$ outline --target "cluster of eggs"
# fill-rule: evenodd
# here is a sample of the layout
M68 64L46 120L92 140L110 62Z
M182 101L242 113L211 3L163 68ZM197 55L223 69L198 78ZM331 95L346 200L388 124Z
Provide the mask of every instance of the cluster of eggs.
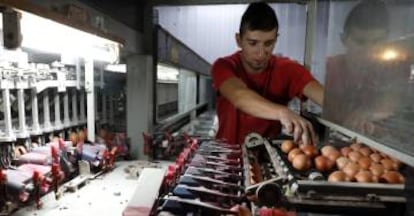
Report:
M296 170L305 171L313 167L319 171L328 174L328 182L357 182L372 183L370 182L381 183L402 184L405 180L403 176L399 171L402 165L400 161L361 143L356 142L344 147L338 148L332 145L325 145L319 149L312 145L299 145L290 140L284 140L281 145L281 150L286 153L289 161Z
M82 143L86 141L87 137L87 129L85 128L86 129L79 130L76 132L71 132L69 135L69 140L72 141L73 145L74 146L75 146L79 143Z

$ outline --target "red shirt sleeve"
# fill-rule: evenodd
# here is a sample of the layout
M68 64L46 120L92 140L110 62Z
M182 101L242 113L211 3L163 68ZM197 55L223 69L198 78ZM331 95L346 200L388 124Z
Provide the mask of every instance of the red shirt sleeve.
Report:
M315 81L315 79L307 69L303 66L293 61L289 61L291 62L286 65L286 71L287 69L289 74L290 80L289 79L290 84L288 90L289 98L297 97L301 99L301 100L305 100L308 98L304 95L303 94L303 90L306 85L312 81Z
M230 78L235 76L235 73L234 68L229 61L226 60L222 58L221 58L217 60L216 60L213 65L211 70L211 74L213 82L213 87L216 91L219 89L223 82Z

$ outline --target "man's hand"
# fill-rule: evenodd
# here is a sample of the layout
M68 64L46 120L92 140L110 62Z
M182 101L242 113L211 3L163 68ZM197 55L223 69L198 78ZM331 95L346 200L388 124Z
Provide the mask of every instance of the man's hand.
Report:
M252 216L252 214L250 210L250 209L245 206L241 205L236 205L231 208L232 211L237 212L237 215L240 216Z
M316 142L316 136L311 123L307 120L303 118L299 115L292 111L287 108L284 109L279 112L279 119L283 128L285 128L286 132L287 133L292 135L293 133L294 140L295 142L302 141L304 145L311 144L315 144Z

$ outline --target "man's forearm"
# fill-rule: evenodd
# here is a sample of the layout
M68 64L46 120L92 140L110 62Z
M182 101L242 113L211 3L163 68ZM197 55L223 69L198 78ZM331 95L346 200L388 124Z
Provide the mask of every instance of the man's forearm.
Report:
M303 94L317 104L322 107L323 106L324 94L324 90L322 86L316 81L312 81L305 86L303 90Z
M233 98L233 103L235 107L250 115L260 118L271 120L280 120L280 114L283 110L288 108L286 106L277 104L270 101L264 98L258 94L248 89L241 89L236 92Z

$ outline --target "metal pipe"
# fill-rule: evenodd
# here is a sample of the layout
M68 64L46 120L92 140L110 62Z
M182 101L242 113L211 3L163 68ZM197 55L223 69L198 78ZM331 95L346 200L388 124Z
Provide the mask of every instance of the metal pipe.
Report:
M105 93L103 91L102 94L102 121L103 123L107 123L107 97Z
M43 106L44 124L43 126L45 131L48 132L52 131L52 126L50 120L50 114L49 103L49 99L48 90L46 89L44 90L43 101Z
M94 66L93 59L90 58L85 60L85 89L87 96L87 124L88 132L87 136L90 141L94 142L95 140L95 96L94 75Z
M94 88L94 109L95 119L96 121L100 120L100 116L98 110L98 94L97 89ZM96 89L96 93L95 91Z
M68 91L66 91L63 93L64 105L64 127L70 127L69 109L69 98Z
M78 123L78 111L77 94L77 89L75 89L77 88L73 89L72 94L72 123L75 125L79 124Z
M38 112L39 112L38 107L38 97L36 88L33 88L31 91L31 97L32 115L32 133L36 135L40 134L41 132L40 128Z
M114 124L114 104L113 97L110 97L109 106L109 124L112 125Z
M10 91L8 88L4 88L2 93L3 99L3 107L5 126L5 136L8 137L13 137L12 132L12 123L11 112L10 107L11 109L10 98Z
M85 123L86 119L85 110L85 94L81 89L80 94L80 120L81 124Z
M26 123L25 112L24 92L24 91L25 90L21 88L17 91L18 109L19 128L19 138L24 138L28 136Z
M57 90L54 95L54 106L55 122L54 122L56 130L57 129L62 129L62 125L60 111L60 94Z

